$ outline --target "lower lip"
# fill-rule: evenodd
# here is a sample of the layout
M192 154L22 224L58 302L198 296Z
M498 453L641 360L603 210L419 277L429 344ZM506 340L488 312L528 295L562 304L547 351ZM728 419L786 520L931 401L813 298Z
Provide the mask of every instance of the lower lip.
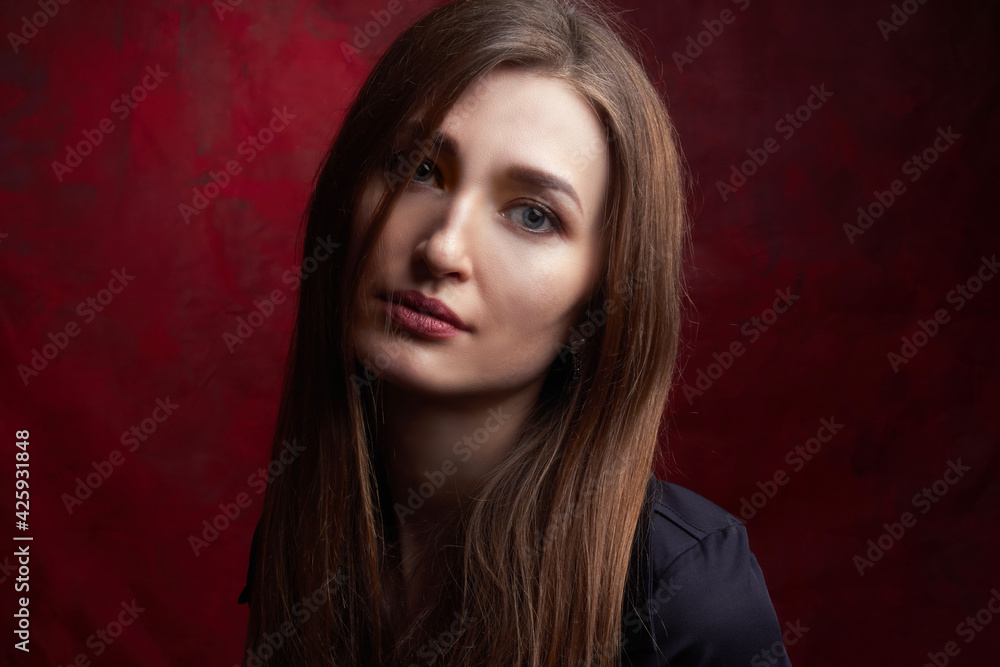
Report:
M462 330L449 323L430 315L421 313L401 304L383 301L383 307L385 311L392 320L411 333L434 338L446 338L458 335Z

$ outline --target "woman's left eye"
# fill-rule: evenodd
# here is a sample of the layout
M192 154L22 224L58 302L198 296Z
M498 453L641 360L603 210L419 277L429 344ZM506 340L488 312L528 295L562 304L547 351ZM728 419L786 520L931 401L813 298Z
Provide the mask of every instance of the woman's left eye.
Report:
M523 226L530 231L538 234L557 232L560 228L559 220L556 215L546 208L536 204L525 204L512 207L508 215L515 223ZM547 219L550 225L551 229L547 230L543 228Z

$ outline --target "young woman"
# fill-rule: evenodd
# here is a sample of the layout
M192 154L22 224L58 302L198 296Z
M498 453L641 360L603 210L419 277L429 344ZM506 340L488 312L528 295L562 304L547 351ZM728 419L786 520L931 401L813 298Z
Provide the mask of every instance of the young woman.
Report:
M581 0L458 0L426 15L395 40L363 85L320 169L305 220L303 258L315 267L302 286L272 455L277 461L294 441L302 453L270 479L241 602L250 604L246 665L689 665L786 664L778 622L742 525L719 507L681 487L659 481L651 474L678 344L685 217L682 161L664 104L624 40L627 28L608 10Z

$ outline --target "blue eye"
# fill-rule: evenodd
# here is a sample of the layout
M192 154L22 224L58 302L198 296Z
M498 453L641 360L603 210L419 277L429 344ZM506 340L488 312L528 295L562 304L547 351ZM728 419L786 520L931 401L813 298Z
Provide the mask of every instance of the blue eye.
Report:
M525 204L516 206L511 209L512 213L508 216L517 224L521 225L531 232L541 234L558 232L561 227L557 216L547 208L538 204ZM551 229L545 230L543 227L547 219L549 221ZM520 213L516 212L520 209Z
M429 183L441 177L440 170L436 167L432 161L428 159L424 159L417 168L412 177L414 181L422 183ZM434 180L429 181L425 180L429 177L434 177Z

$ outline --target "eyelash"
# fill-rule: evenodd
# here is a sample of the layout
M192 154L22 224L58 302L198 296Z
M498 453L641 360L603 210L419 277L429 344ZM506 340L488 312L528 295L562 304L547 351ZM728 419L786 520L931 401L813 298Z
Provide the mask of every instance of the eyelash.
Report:
M556 233L560 233L564 230L562 224L557 215L548 207L536 202L517 204L515 207L525 206L539 210L549 219L552 226L552 231L536 231L516 223L518 227L524 229L531 234L540 235Z
M526 206L540 211L549 219L552 226L552 231L536 231L515 222L515 224L529 234L538 235L542 235L554 233L562 233L564 229L563 225L559 217L552 209L545 205L534 201L517 204L515 207ZM395 151L392 155L390 161L391 166L394 167L398 165L402 158L402 151ZM435 165L432 174L436 174L436 183L443 179L440 169ZM423 164L427 163L432 165L435 164L426 157L417 167L417 172ZM415 181L416 183L426 185L424 181ZM415 170L414 177L417 175Z

